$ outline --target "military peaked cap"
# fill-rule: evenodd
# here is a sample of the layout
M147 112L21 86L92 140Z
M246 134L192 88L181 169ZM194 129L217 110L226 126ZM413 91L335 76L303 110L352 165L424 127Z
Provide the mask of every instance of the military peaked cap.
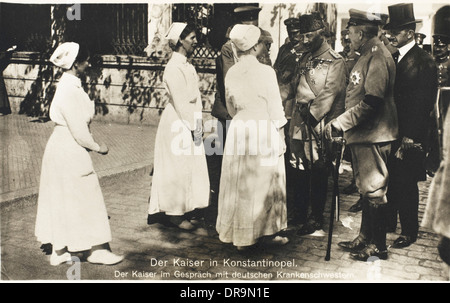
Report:
M254 6L241 6L234 9L234 13L236 18L240 21L249 21L258 20L259 13L261 10L261 8Z
M380 25L382 22L382 18L381 20L380 14L376 14L363 11L355 9L350 9L349 12L350 18L347 25L347 29L349 26L368 25Z

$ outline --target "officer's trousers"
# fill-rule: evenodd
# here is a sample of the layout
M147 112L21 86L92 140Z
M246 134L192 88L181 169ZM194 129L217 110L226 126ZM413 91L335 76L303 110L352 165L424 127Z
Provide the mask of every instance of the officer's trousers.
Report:
M370 244L375 244L378 249L382 251L386 249L386 219L387 215L386 212L387 200L386 196L389 178L387 163L391 148L391 142L386 143L366 144L356 144L350 145L352 156L352 163L356 184L363 199L362 219L359 238L360 237Z
M355 144L349 145L352 153L352 164L356 184L360 193L364 199L373 204L386 204L387 202L386 194L389 180L388 173L387 162L391 149L391 145L390 141L385 143L363 144Z
M295 179L295 191L294 200L299 212L298 217L300 222L305 221L308 216L308 210L310 207L309 222L321 225L323 224L323 216L327 195L328 178L330 172L329 165L319 161L314 162L311 170L309 167L309 162L306 158L305 153L305 146L302 140L291 140L291 165L294 172L293 178Z

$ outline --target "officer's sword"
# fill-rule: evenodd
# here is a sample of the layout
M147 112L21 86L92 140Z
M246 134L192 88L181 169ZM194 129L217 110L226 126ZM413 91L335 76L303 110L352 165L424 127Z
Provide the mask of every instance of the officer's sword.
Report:
M309 167L310 171L309 172L309 198L308 196L309 201L311 201L312 195L312 173L314 156L313 153L313 142L312 138L313 134L313 130L311 126L310 115L310 108L313 100L311 100L308 104L308 110L307 121L307 126L309 133L309 155L310 153Z
M336 146L336 156L335 163L333 171L333 191L331 207L329 228L328 237L327 249L325 258L326 262L330 260L331 250L332 237L334 222L334 217L338 222L339 218L339 188L338 184L339 178L339 169L341 162L343 154L343 150L346 142L344 138L340 137L336 137L331 139L333 146Z

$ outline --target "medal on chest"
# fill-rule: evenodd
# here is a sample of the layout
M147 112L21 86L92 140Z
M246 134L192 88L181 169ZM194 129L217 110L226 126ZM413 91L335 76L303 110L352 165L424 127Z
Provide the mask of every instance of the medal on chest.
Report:
M351 82L355 85L359 84L360 80L361 80L361 76L359 71L356 71L352 72L352 73L350 77Z

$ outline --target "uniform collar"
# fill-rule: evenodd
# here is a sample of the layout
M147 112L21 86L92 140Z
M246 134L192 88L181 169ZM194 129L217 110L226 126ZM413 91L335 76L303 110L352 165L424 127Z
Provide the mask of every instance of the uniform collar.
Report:
M81 86L81 80L77 76L70 74L66 72L61 76L61 80L59 81L63 80L75 86L80 88Z
M364 43L360 48L360 54L363 55L369 52L373 52L373 48L378 47L380 43L382 43L380 39L379 38L375 36Z

